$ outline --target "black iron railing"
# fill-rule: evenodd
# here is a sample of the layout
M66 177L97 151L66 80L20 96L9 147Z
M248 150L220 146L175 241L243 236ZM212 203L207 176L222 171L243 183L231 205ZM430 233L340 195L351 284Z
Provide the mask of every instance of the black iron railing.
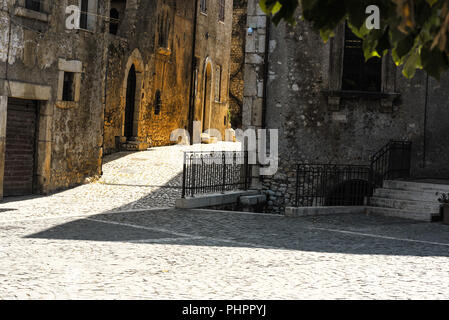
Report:
M370 174L370 166L319 164L310 165L306 164L298 164L297 169L296 198L296 207L315 206L352 206L363 205L365 197L369 197L372 193L373 189L369 182Z
M411 153L412 143L408 141L391 141L371 158L371 169L372 177L370 178L373 184L377 187L382 187L385 180L406 178L410 178L411 164Z
M189 197L193 197L196 195L218 193L224 193L228 191L244 190L248 190L250 185L251 173L251 167L248 162L248 152L222 152L212 151L210 152L185 152L184 157L182 194L182 198Z
M296 199L295 205L298 207L313 206L351 206L364 205L366 197L368 200L372 195L374 190L383 186L384 181L390 179L409 178L411 169L411 142L405 141L391 141L372 157L370 165L347 165L325 164L297 164Z

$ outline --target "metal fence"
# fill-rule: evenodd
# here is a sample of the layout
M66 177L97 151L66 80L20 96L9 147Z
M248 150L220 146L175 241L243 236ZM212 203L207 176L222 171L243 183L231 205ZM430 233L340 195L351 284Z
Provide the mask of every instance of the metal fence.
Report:
M374 190L369 183L370 173L370 166L343 165L325 164L316 164L312 165L304 164L297 164L297 171L296 196L296 207L315 206L350 206L363 205L365 197L370 196Z
M411 173L411 155L412 143L408 141L391 141L371 158L371 169L372 175L371 180L376 187L382 187L385 180L405 178L409 178Z
M184 152L183 178L182 191L182 198L189 197L193 197L196 195L216 193L224 193L228 191L244 190L248 190L250 185L251 173L251 167L248 162L248 152L241 152L212 151L208 152Z
M298 164L297 169L296 192L296 207L315 206L352 206L363 205L365 202L365 198L369 198L373 195L374 189L382 187L385 180L391 179L410 178L411 168L411 142L405 141L391 141L372 157L370 165L347 165L325 164Z

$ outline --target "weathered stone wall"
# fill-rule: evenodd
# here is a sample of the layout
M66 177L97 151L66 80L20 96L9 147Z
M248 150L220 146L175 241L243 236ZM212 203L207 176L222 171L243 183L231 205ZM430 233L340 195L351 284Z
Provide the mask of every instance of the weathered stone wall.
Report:
M245 48L247 8L247 1L238 0L234 0L233 20L233 24L231 48L231 60L230 83L230 108L231 126L234 128L242 128L242 113L243 101L244 79Z
M68 31L65 27L65 9L67 5L79 3L75 0L61 1L43 1L43 13L30 12L21 6L23 1L3 1L3 9L0 13L1 26L0 31L0 81L4 84L0 95L35 100L40 100L39 105L37 155L37 183L36 192L49 192L68 187L84 182L86 178L99 176L101 172L103 116L103 108L105 61L104 19L97 17L95 31ZM75 60L82 63L79 101L67 104L58 102L58 91L62 90L60 80L60 58L69 61ZM98 0L98 15L103 17L107 9L107 1Z
M271 209L275 212L283 212L286 206L292 205L294 198L296 177L295 164L302 163L368 164L371 156L390 140L409 140L413 142L412 161L412 172L415 177L449 177L448 159L449 155L449 144L444 137L448 122L447 93L443 88L448 76L444 76L440 83L431 79L427 84L427 76L419 71L413 80L406 80L399 69L393 70L392 91L402 94L400 98L395 100L391 108L385 108L380 99L370 99L366 97L342 98L337 111L328 101L326 93L330 88L330 73L331 49L330 44L324 44L317 33L312 30L309 25L298 19L298 24L293 27L281 24L277 27L270 25L270 52L268 62L266 128L279 129L279 170L275 176L263 178L264 189L269 190Z
M225 21L221 22L218 18L218 1L209 1L208 4L207 14L201 13L198 7L198 14L195 55L198 62L197 68L198 72L197 85L197 93L195 99L195 107L193 120L202 122L206 117L206 122L205 129L209 128L218 130L224 140L225 134L225 130L230 127L229 117L228 113L229 107L230 53L231 47L232 29L233 5L232 1L227 0L225 10ZM210 98L205 109L205 100L206 76L208 65L211 67L211 81L209 89L206 92L210 93ZM220 101L216 100L215 82L217 79L217 74L216 70L217 66L221 66L221 70Z
M142 142L149 146L171 145L170 134L177 129L190 129L189 110L192 68L192 56L194 43L195 1L186 1L168 2L160 0L136 2L136 10L127 5L125 19L121 22L117 36L110 35L106 112L105 113L105 153L117 152L119 148L118 140L124 141L124 121L126 102L126 88L129 69L133 63L142 77L137 89L136 99L135 132L134 140ZM226 19L224 23L218 21L218 2L209 2L207 15L201 13L198 5L195 54L199 63L198 70L196 104L193 120L202 121L203 91L205 85L202 85L205 61L212 61L212 71L218 64L222 67L221 102L211 101L211 127L216 128L224 135L224 131L228 126L228 90L230 58L230 45L232 22L232 1L227 0ZM166 41L160 39L166 27L170 30L166 34ZM157 91L160 91L160 106L157 105ZM212 88L216 80L213 74ZM155 112L160 107L160 113Z
M142 77L141 85L137 89L141 100L135 104L138 110L135 139L145 142L150 146L158 146L170 144L170 133L177 128L187 129L188 123L188 116L190 85L194 3L188 2L179 3L176 7L171 3L166 4L162 1L145 1L137 4L136 10L127 6L125 19L121 22L117 36L110 35L107 101L105 117L105 141L107 153L117 151L116 138L123 136L123 127L126 102L126 89L128 72L131 65L135 65ZM159 44L160 25L163 21L170 23L167 44ZM158 89L160 93L161 102L160 113L156 115L156 93Z

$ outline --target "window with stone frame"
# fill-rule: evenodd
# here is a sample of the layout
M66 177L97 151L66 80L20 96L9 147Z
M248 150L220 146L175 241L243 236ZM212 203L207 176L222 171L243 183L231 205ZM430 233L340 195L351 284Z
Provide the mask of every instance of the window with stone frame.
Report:
M218 0L219 8L219 21L224 22L225 20L225 0Z
M346 23L345 30L345 34L343 60L342 85L342 90L368 92L381 92L382 74L382 61L379 57L374 57L365 62L365 59L362 44L363 44L362 40L353 33Z
M81 92L81 75L83 71L82 61L72 60L67 60L60 58L58 62L59 74L58 81L58 85L56 106L65 109L70 108L78 106L80 100Z
M62 97L62 101L74 101L75 99L75 74L72 72L64 72L63 92Z
M395 92L396 67L389 54L381 59L373 60L366 65L361 51L361 44L355 36L346 29L346 24L342 23L335 29L335 35L330 41L329 45L330 53L328 87L326 91L328 98L328 105L330 110L337 111L340 109L341 97L375 98L380 100L382 112L391 112L393 107L393 100L401 94ZM366 76L366 80L361 78Z
M207 0L200 0L200 11L205 14L207 14Z

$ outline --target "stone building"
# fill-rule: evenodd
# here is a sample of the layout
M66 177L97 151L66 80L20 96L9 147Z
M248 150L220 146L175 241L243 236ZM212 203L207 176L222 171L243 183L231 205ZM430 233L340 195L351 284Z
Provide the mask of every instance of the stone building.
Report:
M233 19L232 41L231 46L231 67L230 82L230 112L232 129L233 128L237 129L242 127L242 116L243 100L244 78L245 54L246 25L247 9L247 0L234 0Z
M151 0L0 0L0 197L33 194L45 194L76 185L101 176L103 155L123 149L140 150L153 146L170 144L170 131L181 128L193 131L193 120L203 122L203 129L215 128L222 133L229 126L228 105L231 30L232 26L232 0L211 1ZM73 5L80 9L78 16L66 8ZM68 28L68 19L79 24L77 28Z
M223 135L229 124L228 113L229 70L230 64L230 47L232 24L232 0L208 1L121 1L115 0L111 3L118 8L115 14L122 17L109 35L107 98L105 116L105 152L110 153L121 149L141 150L151 146L167 145L177 141L170 141L170 133L177 129L185 129L192 133L192 121L201 121L203 132L210 128L216 129Z
M271 24L258 7L256 0L250 0L248 6L248 32L246 40L245 85L243 116L244 128L256 128L279 129L279 171L273 176L260 177L260 187L271 190L271 210L282 213L287 206L291 206L295 195L295 163L363 164L369 164L371 156L391 140L412 141L412 178L449 178L449 142L446 137L449 123L449 92L446 87L449 75L444 75L440 81L430 78L423 72L418 72L411 81L403 77L400 69L394 65L391 58L373 59L365 64L361 55L360 42L343 23L336 31L336 36L326 45L308 23L300 20L300 9L297 14L298 25L290 26L282 23L277 27Z
M94 177L101 174L102 147L104 83L106 67L104 21L94 16L83 15L83 20L80 30L67 30L65 9L69 5L78 5L80 0L55 1L1 0L0 5L0 149L0 197L38 193L45 193L84 182L86 177ZM95 10L100 16L106 12L107 6L106 0L94 0L87 10Z

